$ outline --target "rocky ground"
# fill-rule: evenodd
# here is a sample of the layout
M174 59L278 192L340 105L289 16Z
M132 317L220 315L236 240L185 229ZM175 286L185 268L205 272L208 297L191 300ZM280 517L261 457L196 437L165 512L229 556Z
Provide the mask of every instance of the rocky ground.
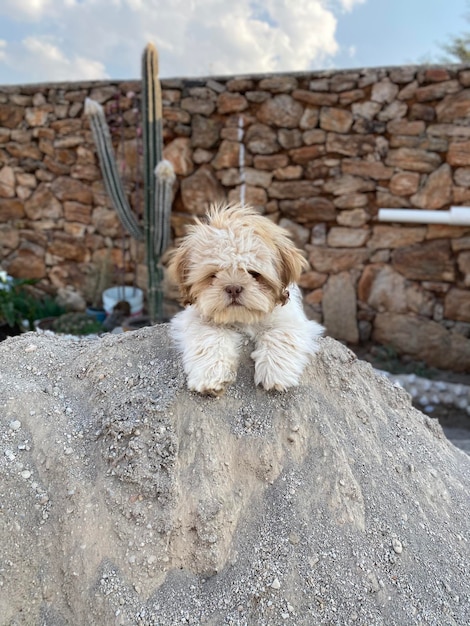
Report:
M339 343L323 338L320 351L298 389L280 395L254 388L252 364L247 351L236 382L222 399L203 398L187 391L178 359L164 325L123 334L83 340L29 333L1 342L0 515L0 612L2 624L62 626L102 625L266 625L461 626L470 623L470 549L469 544L470 458L447 441L438 423L411 407L410 396Z
M359 358L368 362L378 371L383 373L391 380L409 392L414 406L431 417L438 420L447 436L454 444L470 454L470 375L431 367L422 362L418 362L408 358L399 356L389 348L371 343L360 346L349 346Z

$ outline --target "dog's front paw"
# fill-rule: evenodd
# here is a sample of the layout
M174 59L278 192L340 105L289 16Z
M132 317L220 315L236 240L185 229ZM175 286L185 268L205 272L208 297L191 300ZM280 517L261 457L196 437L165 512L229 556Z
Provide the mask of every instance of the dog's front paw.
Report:
M219 397L224 394L227 386L235 380L237 372L226 368L220 367L210 369L205 372L188 372L188 388L191 390L206 396Z
M267 391L272 391L285 392L289 387L298 385L297 384L296 382L295 385L285 385L284 383L280 382L269 382L265 381L265 382L261 381L261 382L256 384L262 384L263 388Z
M277 354L273 354L268 351L258 349L253 352L251 356L255 362L255 385L261 385L266 390L273 390L283 392L292 387L298 386L300 377L298 372L288 360L284 360Z
M264 389L268 391L273 390L283 392L287 390L288 388L296 386L299 384L298 378L288 372L280 371L276 368L262 367L255 368L255 385L262 385Z
M189 307L177 315L174 319L180 323L184 322L186 324L179 336L180 344L183 349L183 365L187 380L187 386L191 390L204 395L219 396L223 394L227 386L236 379L242 338L239 333L231 329L204 322L199 318L198 310Z
M203 384L197 385L192 385L188 383L189 390L194 391L202 395L216 398L221 396L225 393L226 387L228 383L224 383L216 385L208 386Z

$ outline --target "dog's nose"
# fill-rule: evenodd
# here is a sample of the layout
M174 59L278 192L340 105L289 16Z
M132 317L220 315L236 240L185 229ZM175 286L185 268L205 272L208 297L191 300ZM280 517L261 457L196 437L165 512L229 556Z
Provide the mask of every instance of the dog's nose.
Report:
M239 285L228 285L225 287L225 291L230 297L234 298L238 297L242 292L243 291L243 287Z

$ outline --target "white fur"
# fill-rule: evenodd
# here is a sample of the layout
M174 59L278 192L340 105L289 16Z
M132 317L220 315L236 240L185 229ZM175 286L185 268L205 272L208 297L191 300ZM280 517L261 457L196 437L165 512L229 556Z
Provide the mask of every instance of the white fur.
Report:
M226 326L204 322L194 305L190 305L183 311L177 314L171 321L173 336L182 353L184 370L187 376L188 388L194 391L215 395L222 393L227 385L235 380L237 371L241 346L243 339L242 335L235 330Z
M310 358L317 350L317 338L323 333L323 328L315 322L307 319L302 308L300 289L292 284L289 288L290 300L284 305L278 305L258 323L249 324L218 325L203 319L195 305L191 305L174 317L171 323L173 336L182 353L184 370L188 378L188 388L201 393L217 395L223 392L226 386L235 380L238 367L241 348L246 337L254 342L255 348L251 355L255 363L255 383L261 385L267 390L284 391L299 384L301 375Z

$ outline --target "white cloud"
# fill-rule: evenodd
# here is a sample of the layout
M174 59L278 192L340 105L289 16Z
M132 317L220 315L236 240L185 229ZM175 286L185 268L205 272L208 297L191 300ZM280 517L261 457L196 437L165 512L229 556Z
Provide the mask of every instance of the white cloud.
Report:
M17 17L19 19L38 19L48 11L54 4L58 4L56 0L2 0L2 5L1 10L4 14Z
M40 81L97 79L109 76L116 78L137 78L140 74L140 55L147 41L155 41L160 52L160 67L162 76L192 76L214 74L260 73L282 71L299 71L321 67L329 63L339 49L335 36L337 21L336 13L351 9L362 0L325 0L240 0L235 3L229 0L1 0L0 5L0 25L3 16L23 31L23 36L11 41L11 35L1 34L8 42L8 55L0 56L0 83L2 64L18 72L18 80L34 82Z
M77 55L68 58L64 52L50 42L31 37L27 37L22 43L27 56L28 51L34 59L36 80L41 80L41 73L46 71L50 81L69 81L72 74L75 80L86 80L103 79L109 77L106 73L104 65L100 62Z
M29 37L22 41L25 49L32 53L36 59L42 59L49 60L53 63L63 64L65 60L65 58L61 51L55 46L51 44L32 37Z
M350 12L354 7L355 6L359 4L363 4L367 1L365 0L340 0L342 7L346 12Z

